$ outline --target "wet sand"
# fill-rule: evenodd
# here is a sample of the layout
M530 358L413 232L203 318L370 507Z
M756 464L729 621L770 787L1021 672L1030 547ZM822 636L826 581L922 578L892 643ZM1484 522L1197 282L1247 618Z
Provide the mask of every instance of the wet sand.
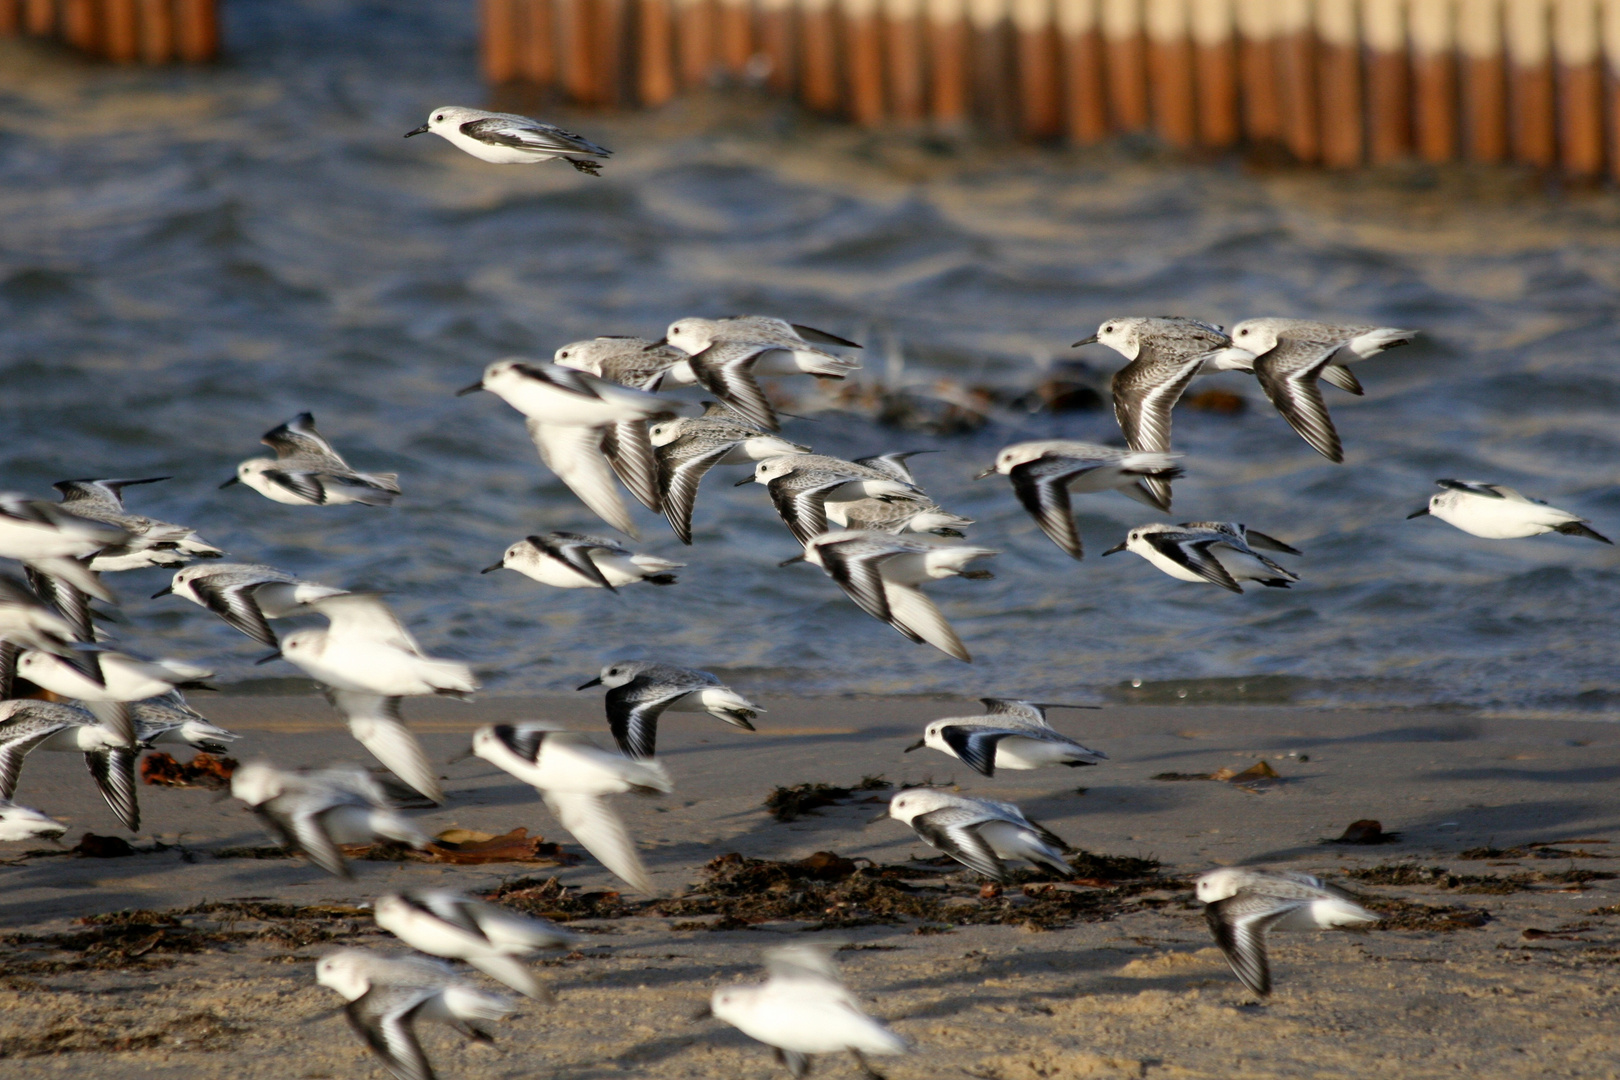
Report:
M1620 726L1464 713L1318 711L1289 708L1126 708L1056 714L1059 727L1111 756L1102 767L979 776L934 751L900 752L928 719L978 710L942 699L767 700L757 735L702 717L666 716L658 747L678 786L671 798L619 800L664 896L692 887L706 861L727 852L783 861L826 851L891 865L931 854L898 823L868 824L884 794L860 795L788 824L772 820L761 803L773 787L810 781L849 786L877 772L896 783L957 782L968 793L1012 799L1076 846L1097 854L1157 857L1172 880L1221 863L1253 862L1340 875L1386 863L1445 868L1455 875L1520 878L1528 889L1490 892L1450 879L1395 886L1343 879L1366 895L1467 911L1454 931L1393 929L1273 938L1274 998L1258 1007L1226 971L1186 890L1171 884L1109 918L1041 932L1018 924L919 928L916 920L807 934L808 921L773 921L738 930L676 929L679 917L582 920L590 944L546 964L557 1004L525 1003L487 1048L432 1028L423 1037L442 1077L767 1076L777 1073L765 1050L717 1022L688 1019L714 986L750 976L762 948L787 941L839 939L847 979L918 1051L880 1065L892 1078L970 1076L1011 1079L1147 1076L1614 1076L1620 1063L1610 1032L1617 1013L1611 967L1620 950L1620 916L1591 913L1620 902L1620 881L1562 881L1570 869L1611 873L1620 843ZM162 944L117 962L58 938L12 946L0 986L0 1052L5 1076L384 1077L332 1009L337 997L313 983L311 960L334 944L393 945L360 912L185 952ZM297 904L357 904L391 888L453 885L471 891L553 874L581 893L615 887L589 859L565 868L355 862L356 882L339 882L297 860L216 859L214 850L265 842L242 807L206 791L142 788L143 837L174 847L119 859L33 857L0 866L0 927L39 936L84 931L73 919L128 908L163 910L252 896ZM243 734L238 757L311 764L364 759L320 698L223 698L200 703L213 718ZM528 789L474 760L444 767L452 803L422 823L500 833L521 825L575 850ZM545 716L607 737L596 695L409 705L408 714L435 757L448 760L478 722ZM27 763L17 797L71 822L69 835L119 833L75 756L39 754ZM1242 770L1264 758L1283 778L1257 794L1216 782L1163 782L1156 774ZM1399 842L1369 848L1321 844L1363 817L1403 833ZM231 930L226 916L189 914L179 924ZM823 1075L856 1075L849 1060L824 1062ZM1486 859L1459 856L1485 846L1521 850Z

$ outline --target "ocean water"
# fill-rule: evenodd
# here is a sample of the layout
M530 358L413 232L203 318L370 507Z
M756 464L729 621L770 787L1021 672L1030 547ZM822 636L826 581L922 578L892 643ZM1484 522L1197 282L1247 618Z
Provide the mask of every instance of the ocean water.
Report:
M31 44L0 43L0 488L45 494L63 477L172 475L129 494L133 510L192 525L241 560L269 562L333 584L385 590L430 651L474 662L495 695L571 687L617 656L642 656L707 667L756 692L1093 695L1121 700L1457 705L1536 715L1620 715L1620 551L1571 537L1490 543L1429 519L1405 520L1443 475L1512 484L1620 534L1620 204L1613 193L1548 191L1521 173L1405 171L1342 177L1165 159L1147 146L1064 152L852 131L740 93L687 100L657 114L595 115L553 108L546 113L619 151L597 181L559 165L525 168L483 165L434 138L400 139L437 104L484 102L467 4L232 0L227 63L212 69L110 70ZM918 479L943 505L979 520L971 535L1000 549L994 581L946 581L930 588L976 656L968 667L865 617L814 567L776 565L797 551L760 487L733 489L734 469L711 473L697 505L697 544L685 549L648 513L639 548L688 563L676 587L567 592L480 570L522 535L546 529L605 530L539 465L516 414L493 396L452 397L493 357L536 355L597 332L658 336L675 317L773 313L864 341L872 385L907 386L925 421L935 386L988 387L1010 397L1038 383L1105 316L1179 313L1225 322L1273 312L1419 327L1422 341L1358 366L1366 398L1327 391L1348 464L1326 463L1272 413L1251 378L1224 374L1203 382L1248 399L1237 415L1179 409L1174 444L1187 455L1173 520L1239 519L1303 548L1300 586L1238 595L1168 579L1134 556L1097 557L1152 513L1115 493L1076 500L1088 557L1074 563L1039 534L1002 479L970 480L1006 443L1037 437L1119 438L1108 410L1034 414L1003 404L979 430L941 435L907 418L837 410L793 382L789 436L840 456L919 448ZM240 487L217 490L265 430L305 409L359 468L399 471L406 494L394 509L281 507ZM148 598L166 576L149 570L113 582L126 603L117 637L137 650L207 662L243 691L291 687L293 669L251 663L263 651L198 607ZM1120 361L1095 347L1079 353L1099 381Z

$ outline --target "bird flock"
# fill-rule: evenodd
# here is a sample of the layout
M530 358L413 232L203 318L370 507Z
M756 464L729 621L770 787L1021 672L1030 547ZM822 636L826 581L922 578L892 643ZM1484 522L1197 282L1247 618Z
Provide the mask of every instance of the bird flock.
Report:
M192 529L128 511L124 490L169 478L62 480L57 502L0 493L0 556L21 570L0 575L0 840L58 838L66 828L44 812L11 803L26 757L35 750L81 753L102 797L126 829L140 828L134 769L142 750L170 743L221 754L236 739L185 701L213 673L192 662L131 652L98 625L118 601L103 576L159 567L174 573L153 599L171 595L211 611L227 624L321 684L356 740L382 765L291 769L256 760L234 770L229 788L276 840L330 874L352 880L342 845L386 840L425 848L431 840L410 815L453 798L400 711L404 697L470 697L480 686L468 664L429 655L380 595L347 590L263 564L230 561ZM822 569L863 612L963 662L972 654L921 586L946 577L988 578L976 563L1000 553L966 537L974 521L943 508L922 490L903 451L844 461L787 439L761 377L844 378L861 368L855 341L775 317L677 318L660 339L606 336L561 345L550 359L500 358L460 393L490 392L518 412L542 461L602 523L635 541L639 533L621 488L692 546L699 485L713 468L747 466L736 486L761 485L807 563ZM1006 476L1018 501L1058 549L1083 558L1071 497L1115 490L1165 514L1185 467L1171 448L1171 410L1196 376L1224 371L1251 372L1274 407L1314 450L1336 463L1345 456L1320 385L1362 394L1349 364L1413 340L1411 330L1267 317L1221 326L1180 317L1113 317L1075 346L1106 345L1126 360L1110 384L1125 448L1058 439L1010 444L978 476ZM566 929L448 889L378 896L375 922L418 952L402 956L345 948L320 959L315 978L343 998L350 1025L399 1080L432 1080L414 1023L433 1018L476 1040L516 1007L445 962L460 961L529 999L550 1000L528 959L578 942ZM614 798L668 795L675 783L656 755L658 718L666 711L704 713L749 732L765 710L707 672L656 662L616 660L578 688L602 687L613 749L544 720L478 727L465 750L534 788L557 823L609 871L643 894L654 886ZM765 982L717 989L706 1012L771 1047L793 1077L805 1075L813 1055L847 1052L873 1077L867 1057L905 1053L910 1044L862 1009L823 949L795 945L767 952ZM1217 868L1195 880L1212 935L1245 988L1261 998L1272 991L1265 939L1272 930L1328 929L1376 919L1350 896L1315 876L1254 868ZM884 814L977 876L1001 883L1015 862L1068 879L1070 844L1008 802L927 786L898 791ZM1172 578L1242 592L1244 582L1286 589L1300 576L1272 556L1300 557L1292 545L1232 520L1139 524L1104 555L1129 550ZM240 485L283 505L388 507L404 495L397 475L353 469L305 411L263 435L276 456L245 459L221 488ZM1094 707L985 697L986 714L935 719L907 750L933 749L993 780L997 771L1100 765L1108 758L1050 725L1048 709ZM548 587L608 589L675 584L682 565L588 532L555 532L518 539L484 573L508 569ZM524 117L444 106L408 136L431 131L485 161L508 164L561 159L592 175L611 152L575 134ZM1581 518L1492 483L1447 480L1421 510L1473 535L1503 540L1554 532L1610 542ZM327 620L279 636L271 621L308 616ZM700 404L672 395L690 386L711 396Z

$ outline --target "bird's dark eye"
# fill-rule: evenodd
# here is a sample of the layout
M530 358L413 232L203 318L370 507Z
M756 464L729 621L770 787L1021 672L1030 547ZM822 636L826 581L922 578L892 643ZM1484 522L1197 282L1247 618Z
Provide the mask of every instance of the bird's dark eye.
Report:
M568 351L565 350L559 353L559 358L566 358L570 355Z
M1104 328L1104 333L1113 333L1116 328L1111 324Z
M442 122L445 120L445 116L442 114L440 114L435 117L435 122Z

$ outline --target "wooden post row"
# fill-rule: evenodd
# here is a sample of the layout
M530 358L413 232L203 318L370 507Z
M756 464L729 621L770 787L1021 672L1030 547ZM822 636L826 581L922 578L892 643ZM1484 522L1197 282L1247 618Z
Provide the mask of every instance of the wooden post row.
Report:
M219 44L218 20L215 0L0 0L0 37L21 34L56 37L70 47L118 63L208 62L217 56Z

